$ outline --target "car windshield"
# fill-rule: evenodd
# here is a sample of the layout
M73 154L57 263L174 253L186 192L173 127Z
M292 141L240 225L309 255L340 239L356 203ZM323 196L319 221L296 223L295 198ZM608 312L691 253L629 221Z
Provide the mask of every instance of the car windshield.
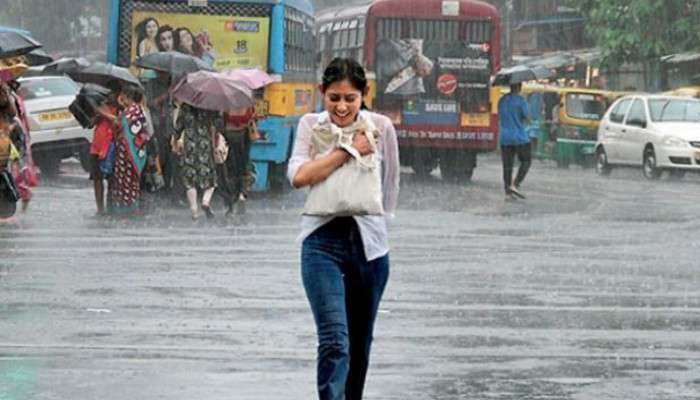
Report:
M606 108L605 100L602 96L598 95L582 93L570 93L566 95L566 101L567 113L570 117L575 118L591 120L600 120L605 112Z
M666 99L657 99L649 100L651 119L656 122L700 122L700 101L689 99L674 99L668 98Z
M57 96L66 96L75 95L79 92L79 88L77 84L68 78L52 78L50 79L34 79L21 81L21 86L18 92L21 97L26 101L27 100Z

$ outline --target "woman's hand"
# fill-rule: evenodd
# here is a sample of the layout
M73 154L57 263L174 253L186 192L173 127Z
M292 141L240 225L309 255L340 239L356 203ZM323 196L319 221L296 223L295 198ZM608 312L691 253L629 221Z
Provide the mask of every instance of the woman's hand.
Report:
M367 136L366 137L367 133L363 131L359 131L354 134L352 146L359 152L361 156L365 156L374 153L375 149L372 146ZM374 134L376 139L379 132L375 130Z

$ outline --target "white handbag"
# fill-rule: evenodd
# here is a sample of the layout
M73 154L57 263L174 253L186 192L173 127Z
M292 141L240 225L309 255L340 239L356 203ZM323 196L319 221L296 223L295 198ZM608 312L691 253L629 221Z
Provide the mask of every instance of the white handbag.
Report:
M376 142L374 135L376 129L368 117L349 127L342 129L331 123L314 126L312 140L317 154L325 154L330 148L339 147L351 154L352 158L336 170L324 180L312 186L307 197L303 213L307 215L324 216L383 215L381 177ZM352 145L353 135L359 131L364 131L374 152L363 157Z

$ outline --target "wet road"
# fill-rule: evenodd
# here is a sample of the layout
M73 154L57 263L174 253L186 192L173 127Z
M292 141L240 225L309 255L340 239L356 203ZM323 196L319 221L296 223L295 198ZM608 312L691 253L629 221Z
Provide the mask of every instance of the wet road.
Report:
M471 185L443 185L437 178L419 182L409 173L403 175L400 209L392 228L392 275L381 307L366 399L576 399L700 399L700 254L697 235L700 223L700 178L691 175L680 182L643 180L638 170L616 170L608 180L577 168L565 170L536 162L524 188L531 197L525 202L504 203L500 190L500 167L495 157L483 158ZM315 339L312 319L301 287L295 238L302 192L253 201L244 220L191 223L186 210L166 209L133 223L91 219L94 211L90 186L69 164L67 175L38 189L31 211L15 226L0 226L0 399L314 399Z

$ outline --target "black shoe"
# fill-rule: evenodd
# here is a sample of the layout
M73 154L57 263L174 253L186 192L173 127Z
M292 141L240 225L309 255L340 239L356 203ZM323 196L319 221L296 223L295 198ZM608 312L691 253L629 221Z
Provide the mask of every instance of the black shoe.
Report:
M515 202L519 199L512 193L507 193L505 196L505 202Z
M202 205L201 207L205 214L208 219L212 219L216 216L215 215L211 209L210 206L206 205Z
M526 195L519 191L519 188L515 186L511 186L509 190L510 193L518 198L522 199L526 199Z

